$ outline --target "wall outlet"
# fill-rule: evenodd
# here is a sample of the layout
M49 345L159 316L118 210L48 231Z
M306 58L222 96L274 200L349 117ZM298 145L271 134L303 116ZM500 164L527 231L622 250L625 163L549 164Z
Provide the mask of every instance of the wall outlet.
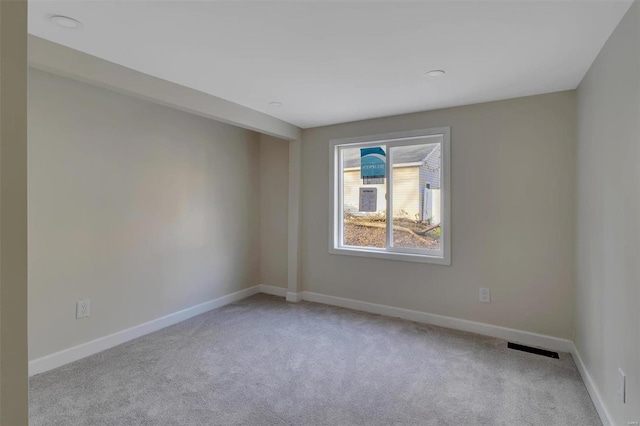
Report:
M619 396L621 399L622 403L626 403L626 377L622 369L620 367L618 370L618 387L617 392Z
M76 319L77 319L90 316L90 300L86 300L78 301L76 304Z
M488 288L480 288L479 291L479 301L485 303L490 303L491 299L490 293L490 289Z

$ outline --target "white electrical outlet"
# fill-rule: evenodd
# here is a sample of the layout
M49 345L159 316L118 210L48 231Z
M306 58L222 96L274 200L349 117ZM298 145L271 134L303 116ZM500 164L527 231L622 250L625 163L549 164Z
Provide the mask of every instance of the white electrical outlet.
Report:
M622 369L618 368L618 388L617 392L621 399L622 403L625 403L626 397L626 377Z
M490 303L491 299L490 293L490 289L488 288L480 288L479 291L479 301L485 303Z
M76 319L77 319L90 316L90 300L86 300L78 301L76 304Z

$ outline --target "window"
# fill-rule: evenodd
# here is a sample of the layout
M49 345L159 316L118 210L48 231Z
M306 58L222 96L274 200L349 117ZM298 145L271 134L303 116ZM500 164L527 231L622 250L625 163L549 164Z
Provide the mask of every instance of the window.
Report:
M331 168L331 204L330 221L332 228L329 251L333 253L450 265L450 175L449 171L450 147L450 129L446 127L365 137L332 140L330 144Z

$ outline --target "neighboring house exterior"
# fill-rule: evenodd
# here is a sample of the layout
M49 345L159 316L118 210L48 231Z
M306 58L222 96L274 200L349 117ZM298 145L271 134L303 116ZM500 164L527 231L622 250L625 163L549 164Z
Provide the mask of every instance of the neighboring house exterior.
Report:
M423 220L431 219L432 223L437 225L440 221L441 155L441 144L429 144L394 148L393 157L393 167L394 175L393 184L394 216L397 217L406 213L410 219ZM358 212L359 204L359 187L377 188L377 212L386 211L385 184L364 184L360 172L360 153L358 148L344 152L344 185L343 194L345 211Z

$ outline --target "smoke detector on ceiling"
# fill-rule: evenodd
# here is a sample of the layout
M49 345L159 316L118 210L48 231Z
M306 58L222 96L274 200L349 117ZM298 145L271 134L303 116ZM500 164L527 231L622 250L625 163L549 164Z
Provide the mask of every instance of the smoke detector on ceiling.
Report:
M51 22L61 27L68 29L79 29L82 27L82 23L72 18L66 16L58 15L53 15L48 18Z

